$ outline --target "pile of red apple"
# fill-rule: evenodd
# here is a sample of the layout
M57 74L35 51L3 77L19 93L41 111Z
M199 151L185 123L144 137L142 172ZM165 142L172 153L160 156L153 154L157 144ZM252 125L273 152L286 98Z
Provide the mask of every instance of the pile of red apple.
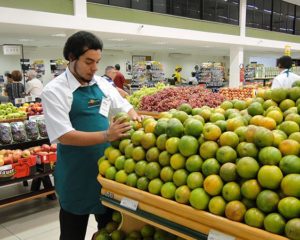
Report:
M44 144L41 146L36 146L29 149L30 153L34 155L38 154L41 155L47 155L56 153L57 149L57 144L53 144L49 145L48 144Z
M230 100L237 99L241 100L245 100L245 99L253 97L253 88L241 88L243 89L235 88L223 88L221 89L220 89L219 93L224 96L225 99Z
M0 151L0 166L16 163L22 158L27 158L31 156L31 152L28 149L24 150L16 149L18 150L8 150L4 149Z
M30 103L28 107L26 109L27 115L30 116L35 115L39 115L43 114L43 110L42 103Z

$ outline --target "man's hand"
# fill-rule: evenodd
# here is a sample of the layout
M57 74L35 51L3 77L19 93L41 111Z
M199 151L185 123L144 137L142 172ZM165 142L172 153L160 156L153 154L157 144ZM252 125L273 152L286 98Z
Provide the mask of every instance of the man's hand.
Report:
M122 117L112 122L112 123L107 131L107 140L110 142L115 141L121 138L129 136L127 135L129 134L125 132L129 131L132 128L129 122L125 121L126 119L126 117Z
M128 114L133 121L137 121L141 122L143 120L144 116L142 115L137 114L137 112L132 108L128 113Z

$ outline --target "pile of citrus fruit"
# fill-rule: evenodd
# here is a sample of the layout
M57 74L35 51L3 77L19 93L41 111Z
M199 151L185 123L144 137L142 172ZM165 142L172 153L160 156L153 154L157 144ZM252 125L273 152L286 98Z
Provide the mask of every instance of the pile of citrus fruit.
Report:
M277 234L284 235L291 239L300 239L300 128L300 88L297 81L292 89L279 89L260 91L256 97L250 99L225 101L217 108L202 107L193 109L186 103L176 109L161 113L159 119L145 118L140 128L132 132L130 137L121 141L106 149L105 154L99 161L99 173L106 178L176 201L182 204L188 204L196 209L208 211L214 214Z

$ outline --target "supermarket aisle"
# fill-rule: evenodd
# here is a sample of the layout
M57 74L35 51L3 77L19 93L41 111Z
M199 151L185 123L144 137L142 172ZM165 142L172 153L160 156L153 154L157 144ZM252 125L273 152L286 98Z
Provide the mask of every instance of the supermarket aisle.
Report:
M0 208L0 239L3 240L58 240L59 238L59 223L58 218L59 210L59 206L57 201L52 201L45 198L40 198L42 199L37 199L18 204L10 207ZM91 239L92 235L96 232L97 226L96 222L93 216L91 216L89 221L86 238L87 240ZM18 186L14 186L7 189L5 188L0 190L0 198L7 192L13 192L18 191Z

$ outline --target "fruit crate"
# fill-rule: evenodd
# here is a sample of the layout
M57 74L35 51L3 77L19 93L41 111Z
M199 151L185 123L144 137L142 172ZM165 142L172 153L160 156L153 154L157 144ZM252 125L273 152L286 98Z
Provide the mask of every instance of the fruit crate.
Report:
M119 183L111 180L106 179L99 175L98 180L102 186L102 195L107 196L119 202L125 197L138 202L138 209L147 213L151 213L163 219L172 220L172 222L179 224L184 227L207 235L213 229L228 235L234 236L236 240L251 240L255 239L264 240L289 240L285 237L270 233L266 231L252 227L242 223L232 221L223 217L217 216L205 211L197 210L188 205L180 204L174 201L163 198ZM196 238L188 238L191 239L198 239Z
M33 156L31 156L27 158L22 158L20 159L15 163L10 164L6 165L0 167L0 181L6 181L18 178L21 178L34 175L36 172L36 156L31 155Z
M37 169L42 172L48 172L52 170L54 170L57 158L57 154L55 153L49 153L46 155L38 153L36 155L37 161L36 159L37 165Z
M27 117L23 118L18 118L12 119L0 120L0 123L5 123L18 122L22 122L28 119L27 118Z

